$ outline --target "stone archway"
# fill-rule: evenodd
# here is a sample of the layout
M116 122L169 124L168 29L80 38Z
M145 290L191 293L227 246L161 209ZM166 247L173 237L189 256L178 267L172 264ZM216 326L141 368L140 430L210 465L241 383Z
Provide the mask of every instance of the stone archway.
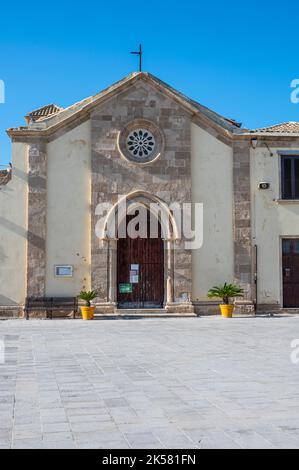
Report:
M105 216L101 218L101 223L92 238L91 253L91 286L99 293L96 304L100 312L113 313L117 307L117 234L115 222L115 217L122 219L128 213L124 209L124 200L127 205L144 205L158 218L163 232L164 256L164 299L163 306L169 312L189 313L195 311L191 301L192 281L191 275L192 269L191 252L187 249L178 229L179 224L166 203L157 196L144 191L138 190L120 198L114 205L107 204L107 211ZM94 227L98 224L94 218Z
M159 198L146 192L135 191L123 198L129 206L135 206L142 205L158 219L161 226L164 256L164 299L163 306L174 303L174 244L178 238L178 232L176 222L167 205ZM119 211L122 200L119 200L111 209L108 213L104 225L103 223L102 242L106 247L107 253L107 302L112 306L117 306L117 240L115 226L115 216L119 216ZM121 213L121 220L127 214Z

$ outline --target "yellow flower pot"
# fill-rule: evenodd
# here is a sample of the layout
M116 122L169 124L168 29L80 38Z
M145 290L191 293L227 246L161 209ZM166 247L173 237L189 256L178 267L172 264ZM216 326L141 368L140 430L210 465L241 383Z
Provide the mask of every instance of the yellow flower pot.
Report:
M232 314L234 309L234 305L226 304L221 304L220 307L221 313L223 317L228 318L232 318Z
M81 311L83 320L93 320L94 317L95 307L93 306L88 307L84 306L86 307L81 307Z

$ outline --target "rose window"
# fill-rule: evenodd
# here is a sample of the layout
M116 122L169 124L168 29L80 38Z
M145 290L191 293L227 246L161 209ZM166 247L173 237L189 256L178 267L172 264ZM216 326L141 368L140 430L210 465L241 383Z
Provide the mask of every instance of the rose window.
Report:
M127 147L130 154L134 157L142 159L149 157L153 153L155 146L155 141L154 137L151 132L145 129L136 129L129 134L127 140Z

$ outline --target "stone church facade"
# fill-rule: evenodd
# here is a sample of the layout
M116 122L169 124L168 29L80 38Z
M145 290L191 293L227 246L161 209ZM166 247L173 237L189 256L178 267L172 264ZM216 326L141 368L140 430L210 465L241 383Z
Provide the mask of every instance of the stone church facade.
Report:
M128 308L160 308L172 313L218 313L217 304L207 299L207 290L214 285L233 281L242 285L246 296L238 304L246 309L271 310L299 307L295 289L299 283L299 188L297 196L297 157L299 153L299 124L291 123L254 130L243 129L240 124L219 115L183 95L152 75L142 72L131 75L96 95L65 109L51 104L26 115L26 126L7 130L12 142L12 167L0 175L0 304L2 312L20 313L28 296L75 296L83 289L95 289L98 295L96 302L98 312L113 313L124 305ZM110 233L106 226L110 223L109 209L105 215L103 230L97 231L99 208L106 204L119 214L120 195L133 208L142 205L149 213L154 202L165 215L172 203L203 205L203 244L195 249L188 249L184 235L178 234L176 220L169 211L170 228L157 244L142 244L140 254L136 255L139 245L121 244L117 232Z

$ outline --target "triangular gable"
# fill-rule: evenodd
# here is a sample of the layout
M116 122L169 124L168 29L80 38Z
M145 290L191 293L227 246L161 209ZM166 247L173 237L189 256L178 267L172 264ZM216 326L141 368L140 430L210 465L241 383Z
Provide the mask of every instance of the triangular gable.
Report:
M81 122L85 119L88 119L91 110L96 107L122 92L140 80L142 80L156 88L162 93L167 95L176 101L190 113L194 118L198 117L203 119L219 131L223 131L226 135L230 134L244 132L240 128L239 124L216 113L184 95L150 73L142 72L135 72L93 96L85 99L65 109L61 109L58 113L43 119L42 123L36 124L34 123L26 127L12 128L7 130L8 135L12 137L31 136L42 136L49 137L65 127L68 129L75 126L77 122Z

